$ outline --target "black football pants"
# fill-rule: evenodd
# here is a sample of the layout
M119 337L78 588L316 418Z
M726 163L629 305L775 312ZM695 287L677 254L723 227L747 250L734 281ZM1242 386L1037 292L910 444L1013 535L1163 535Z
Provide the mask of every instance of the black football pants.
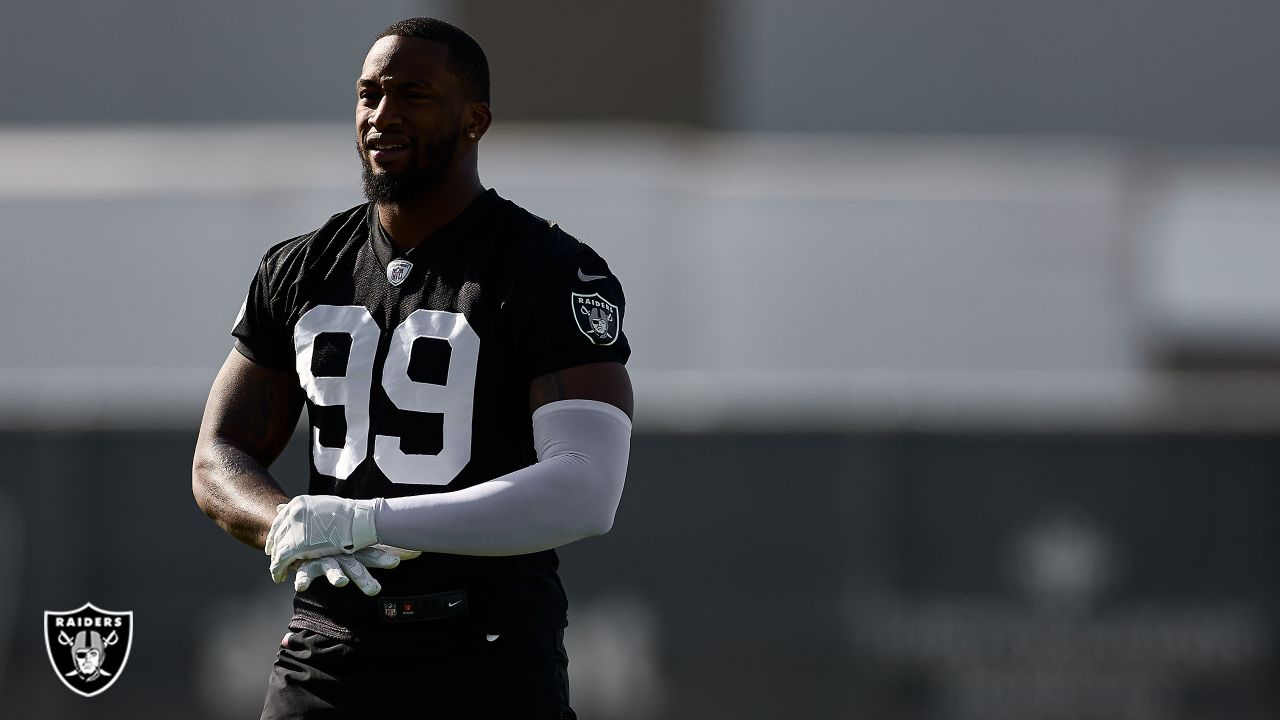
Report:
M272 671L261 720L400 718L454 718L575 720L568 701L567 658L563 644L563 630L505 634L490 642L483 633L469 631L427 635L420 641L389 644L345 643L304 629L286 636Z

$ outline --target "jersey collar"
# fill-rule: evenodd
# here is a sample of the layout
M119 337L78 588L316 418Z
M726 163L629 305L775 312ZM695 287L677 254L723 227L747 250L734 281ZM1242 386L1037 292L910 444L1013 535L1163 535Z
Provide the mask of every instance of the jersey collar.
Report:
M482 193L460 213L417 246L403 253L396 248L379 222L374 203L368 203L367 218L370 245L384 271L391 261L401 258L412 261L421 258L433 256L445 250L467 244L484 225L483 220L494 215L492 211L502 200L491 187Z

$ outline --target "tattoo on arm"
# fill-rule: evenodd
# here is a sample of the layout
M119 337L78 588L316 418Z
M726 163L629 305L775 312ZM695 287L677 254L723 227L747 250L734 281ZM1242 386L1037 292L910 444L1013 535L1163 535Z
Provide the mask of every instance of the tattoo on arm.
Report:
M628 373L622 364L614 362L601 362L577 366L539 376L531 381L529 392L531 412L542 406L555 401L571 399L583 399L599 401L614 405L632 418L634 405L633 392Z
M256 366L233 351L216 379L207 404L193 463L193 492L199 506L224 530L246 544L261 548L278 504L289 499L267 470L288 443L302 407L302 393L291 374Z
M233 388L234 395L226 399L223 414L216 429L219 438L236 443L264 467L274 462L291 437L301 409L300 389L297 385L287 386L277 378L253 377Z
M530 386L530 406L532 410L555 401L566 399L563 380L560 373L550 373L534 379Z

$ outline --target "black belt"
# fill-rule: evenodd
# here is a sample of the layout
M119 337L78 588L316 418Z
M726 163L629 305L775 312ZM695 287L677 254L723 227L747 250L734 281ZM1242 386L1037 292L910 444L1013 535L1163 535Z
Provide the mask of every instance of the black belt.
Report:
M469 615L467 596L465 590L453 590L426 595L380 598L381 612L378 619L384 623L394 623L446 619Z

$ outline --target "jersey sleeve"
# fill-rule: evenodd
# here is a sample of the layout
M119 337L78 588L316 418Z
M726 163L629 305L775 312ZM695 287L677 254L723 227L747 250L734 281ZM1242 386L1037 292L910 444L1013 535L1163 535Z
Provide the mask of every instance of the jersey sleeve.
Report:
M630 355L629 343L623 329L626 308L622 285L602 258L584 244L577 243L575 250L550 262L543 272L539 291L533 301L519 350L526 373L531 378L580 365L599 362L616 362L625 364Z
M232 330L236 350L253 362L277 369L292 369L294 362L291 334L278 318L284 317L284 309L278 306L274 299L278 296L271 284L269 260L265 256L250 284L249 291Z

